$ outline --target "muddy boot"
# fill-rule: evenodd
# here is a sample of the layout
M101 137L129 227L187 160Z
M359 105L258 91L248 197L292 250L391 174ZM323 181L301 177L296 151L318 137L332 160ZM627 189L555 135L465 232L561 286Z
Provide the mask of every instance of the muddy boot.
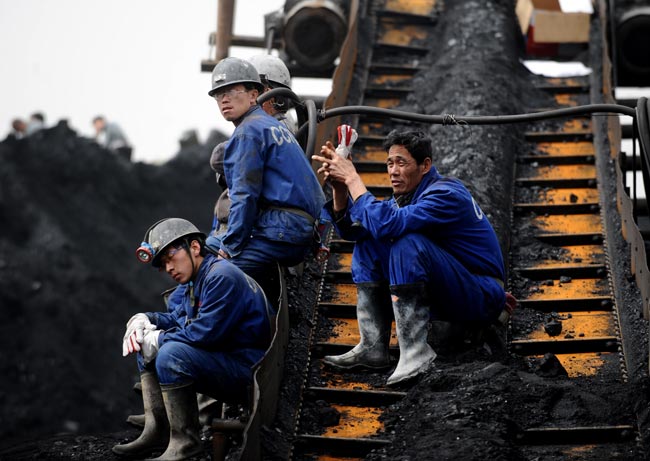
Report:
M222 403L204 394L197 393L197 398L199 421L201 427L203 428L210 427L213 419L220 417L223 405Z
M124 444L116 445L111 449L115 454L133 457L140 457L151 454L154 451L158 451L163 450L167 447L169 438L169 427L163 399L161 389L156 376L154 373L144 372L141 376L143 403L145 419L144 428L139 438L134 441Z
M325 356L322 360L325 364L342 369L362 368L375 369L384 369L390 365L389 356L389 345L392 319L391 315L390 294L388 287L385 283L362 283L357 285L357 314L360 336L360 342L351 350L341 355L333 356Z
M197 396L193 386L188 385L181 387L168 387L163 390L163 397L170 429L170 439L166 450L160 457L154 458L148 461L176 461L185 459L203 452L203 447L200 439L199 428Z
M127 423L137 428L143 428L145 424L145 417L144 413L139 415L129 415L126 420Z
M436 358L436 354L427 341L430 307L426 286L423 282L406 285L394 285L390 287L400 353L398 364L392 375L387 379L387 385L394 385L410 379L426 371Z

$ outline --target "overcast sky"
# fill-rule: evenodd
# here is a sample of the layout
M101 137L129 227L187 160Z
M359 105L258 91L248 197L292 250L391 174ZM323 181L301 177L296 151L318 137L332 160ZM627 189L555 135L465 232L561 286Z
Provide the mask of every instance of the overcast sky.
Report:
M0 140L6 136L14 117L28 118L32 112L43 111L48 127L64 118L80 135L94 136L91 121L94 115L101 114L121 125L134 146L134 160L156 162L168 159L177 152L179 139L185 130L196 129L202 142L212 128L230 134L233 126L222 119L215 101L206 95L210 85L210 74L200 72L200 61L212 56L208 42L210 33L216 29L217 0L109 0L0 0L0 54L3 69L0 90ZM235 17L235 34L263 36L264 14L282 7L283 0L238 0ZM330 87L328 82L313 83L298 78L293 85L293 91L324 95ZM231 48L231 55L245 57L260 53L261 49Z

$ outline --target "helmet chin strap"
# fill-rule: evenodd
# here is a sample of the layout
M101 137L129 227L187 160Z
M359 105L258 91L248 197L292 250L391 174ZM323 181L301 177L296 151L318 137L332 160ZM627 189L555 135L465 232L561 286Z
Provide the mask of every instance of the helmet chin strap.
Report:
M191 247L187 239L183 239L183 246L186 250L191 261L192 265L192 275L189 281L188 280L189 288L190 304L193 308L195 304L194 285L194 279L196 275L196 268L194 258L191 252Z

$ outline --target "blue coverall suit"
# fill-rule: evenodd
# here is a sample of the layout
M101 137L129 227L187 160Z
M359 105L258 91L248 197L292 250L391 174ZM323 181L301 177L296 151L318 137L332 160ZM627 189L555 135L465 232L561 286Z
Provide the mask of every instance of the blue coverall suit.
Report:
M344 215L335 220L331 201L327 203L323 211L325 219L331 220L342 238L355 241L351 269L354 283L387 281L392 285L407 285L420 282L426 283L432 301L431 314L432 319L463 321L485 321L495 319L505 306L505 292L503 286L505 271L502 253L495 233L489 221L464 185L456 179L442 177L433 165L416 189L410 203L400 208L394 198L381 202L368 192L349 203Z
M224 158L224 172L229 189L231 202L227 232L218 236L210 235L206 241L210 247L223 250L231 257L232 262L252 276L260 268L265 269L276 261L285 266L292 266L302 262L311 247L314 233L314 223L325 201L323 191L303 151L294 137L285 125L266 113L258 106L253 106L242 118L225 147Z
M139 372L155 370L161 385L170 386L194 383L197 392L222 398L241 398L252 378L252 368L263 356L271 340L272 309L259 285L254 280L228 261L208 253L203 260L193 284L180 285L170 296L168 312L150 312L145 314L161 333L158 338L159 350L152 363L144 364L142 355L138 354Z

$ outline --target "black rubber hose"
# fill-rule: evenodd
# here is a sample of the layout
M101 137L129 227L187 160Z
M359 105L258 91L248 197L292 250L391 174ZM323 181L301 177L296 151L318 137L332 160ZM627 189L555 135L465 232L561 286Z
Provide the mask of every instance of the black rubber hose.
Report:
M472 116L464 117L451 114L437 115L429 115L412 113L403 111L366 106L346 106L329 109L323 109L319 111L319 122L331 117L345 115L371 115L426 123L447 125L458 124L481 125L519 123L569 116L591 114L600 112L609 113L617 113L634 117L636 113L635 109L625 106L613 104L594 104L525 114L493 116Z
M315 102L312 100L305 100L304 103L307 109L308 117L307 126L308 124L308 132L305 153L308 159L311 160L311 156L313 155L316 141L317 129L318 117L318 113Z
M279 96L283 96L288 98L298 104L302 104L302 102L298 96L290 89L282 87L276 88L263 93L257 98L257 102L261 105L265 102L275 97Z

